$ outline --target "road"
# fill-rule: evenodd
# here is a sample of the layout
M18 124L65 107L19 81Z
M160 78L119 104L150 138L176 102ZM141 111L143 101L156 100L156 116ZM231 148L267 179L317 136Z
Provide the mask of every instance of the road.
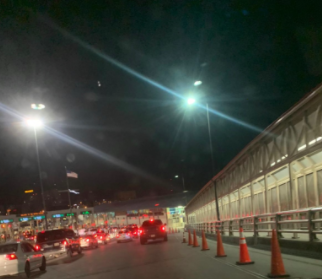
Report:
M207 241L211 250L207 251L200 251L200 248L193 248L181 243L182 239L180 234L174 235L169 235L169 241L144 245L140 245L138 239L131 242L118 244L114 242L105 246L101 246L97 249L85 251L81 256L76 255L71 259L67 259L62 263L51 264L47 266L47 273L35 272L31 278L42 278L40 279L55 278L61 279L68 278L83 278L102 279L111 278L115 279L148 278L184 279L197 278L208 279L206 278L234 279L265 278L270 269L270 253L265 251L254 249L249 249L251 257L255 262L255 265L240 266L236 266L235 263L238 259L239 251L237 246L224 245L227 258L214 258L216 241ZM287 255L283 255L286 270L291 276L291 278L322 278L322 261Z

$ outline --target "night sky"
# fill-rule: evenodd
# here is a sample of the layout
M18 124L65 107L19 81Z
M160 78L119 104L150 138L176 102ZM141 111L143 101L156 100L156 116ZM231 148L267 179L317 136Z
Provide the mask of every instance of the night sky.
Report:
M308 92L322 81L322 1L235 1L231 0L201 1L122 1L56 1L39 6L36 1L1 1L0 18L0 94L1 98L0 121L0 202L8 204L17 202L24 197L23 191L29 188L40 189L35 154L33 132L20 124L21 120L5 110L10 108L26 116L36 114L30 108L30 103L44 103L47 109L37 112L49 128L96 149L101 153L91 154L83 147L68 143L62 138L45 130L38 131L40 154L45 189L66 189L64 166L79 174L79 180L71 180L72 188L80 189L83 195L91 191L100 199L113 197L114 191L135 190L138 196L165 194L182 190L180 179L174 179L174 175L184 175L187 189L197 191L207 183L214 174L212 170L207 125L206 110L197 106L187 106L184 99L193 96L200 105L209 104L210 108L228 116L233 120L210 113L215 166L215 173L223 168L238 152L267 126ZM198 87L192 86L196 79L204 82ZM241 125L241 121L250 125Z

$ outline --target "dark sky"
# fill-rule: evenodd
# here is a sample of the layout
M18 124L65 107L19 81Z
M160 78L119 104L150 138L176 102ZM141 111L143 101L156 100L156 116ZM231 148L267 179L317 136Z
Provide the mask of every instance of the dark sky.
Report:
M39 113L48 127L101 151L95 155L44 130L38 132L42 168L46 175L44 185L46 189L65 187L64 166L78 173L80 179L72 181L72 186L86 193L91 190L102 198L110 198L116 190L135 189L138 196L169 193L171 189L180 190L179 180L170 180L176 174L184 174L187 188L191 190L199 190L212 176L206 114L205 109L186 106L184 99L193 95L200 104L208 103L211 108L236 120L232 121L211 113L210 117L216 172L221 169L262 130L321 81L322 71L322 1L235 1L231 0L213 1L123 1L55 1L39 6L37 1L1 1L0 18L0 92L2 104L26 116L32 115L31 102L44 103L47 108ZM1 106L0 131L0 195L3 199L20 197L25 189L39 186L32 131L18 124L21 120L11 115ZM120 168L110 156L129 164ZM193 86L194 80L202 80L203 84L197 88ZM248 123L249 127L242 125L237 121ZM137 168L129 172L129 165Z

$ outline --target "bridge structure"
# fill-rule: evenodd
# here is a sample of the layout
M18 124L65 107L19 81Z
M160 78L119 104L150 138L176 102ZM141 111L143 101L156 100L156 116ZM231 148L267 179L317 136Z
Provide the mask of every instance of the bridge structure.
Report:
M198 230L204 230L208 233L215 233L217 229L232 236L241 226L255 236L265 236L274 228L278 230L280 237L301 238L306 240L317 241L318 235L322 233L322 140L322 84L304 97L269 126L243 149L227 166L213 177L190 201L186 207L187 222L189 226ZM219 217L216 209L218 205Z

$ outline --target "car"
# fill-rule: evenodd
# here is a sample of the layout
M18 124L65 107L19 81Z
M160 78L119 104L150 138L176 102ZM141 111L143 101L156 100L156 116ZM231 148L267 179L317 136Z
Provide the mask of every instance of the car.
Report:
M81 254L82 252L79 236L78 238L72 229L59 229L57 230L52 230L42 231L37 234L36 245L40 250L45 252L46 257L50 257L46 260L56 259L66 256L72 257L74 252Z
M94 235L98 233L98 229L96 228L91 228L93 229L89 229L86 233L88 235Z
M135 228L134 226L133 228L127 229L131 232L132 238L138 238L139 236L139 231L137 227Z
M105 244L105 245L110 241L110 237L109 234L103 233L98 233L97 236L97 240L99 244Z
M39 268L42 272L46 270L46 259L42 252L33 247L34 246L25 241L20 242L13 242L2 244L0 246L0 276L14 275L25 272L27 278L31 277L30 276L32 271Z
M88 236L84 236L80 238L80 244L82 248L98 248L98 243L97 236L95 237L92 235L86 235Z
M167 232L165 226L160 219L149 219L151 220L144 221L139 231L140 235L140 242L142 246L150 240L161 240L166 241L168 240L167 236Z
M116 236L117 242L118 243L131 241L132 240L131 236L131 232L127 230L120 230Z

